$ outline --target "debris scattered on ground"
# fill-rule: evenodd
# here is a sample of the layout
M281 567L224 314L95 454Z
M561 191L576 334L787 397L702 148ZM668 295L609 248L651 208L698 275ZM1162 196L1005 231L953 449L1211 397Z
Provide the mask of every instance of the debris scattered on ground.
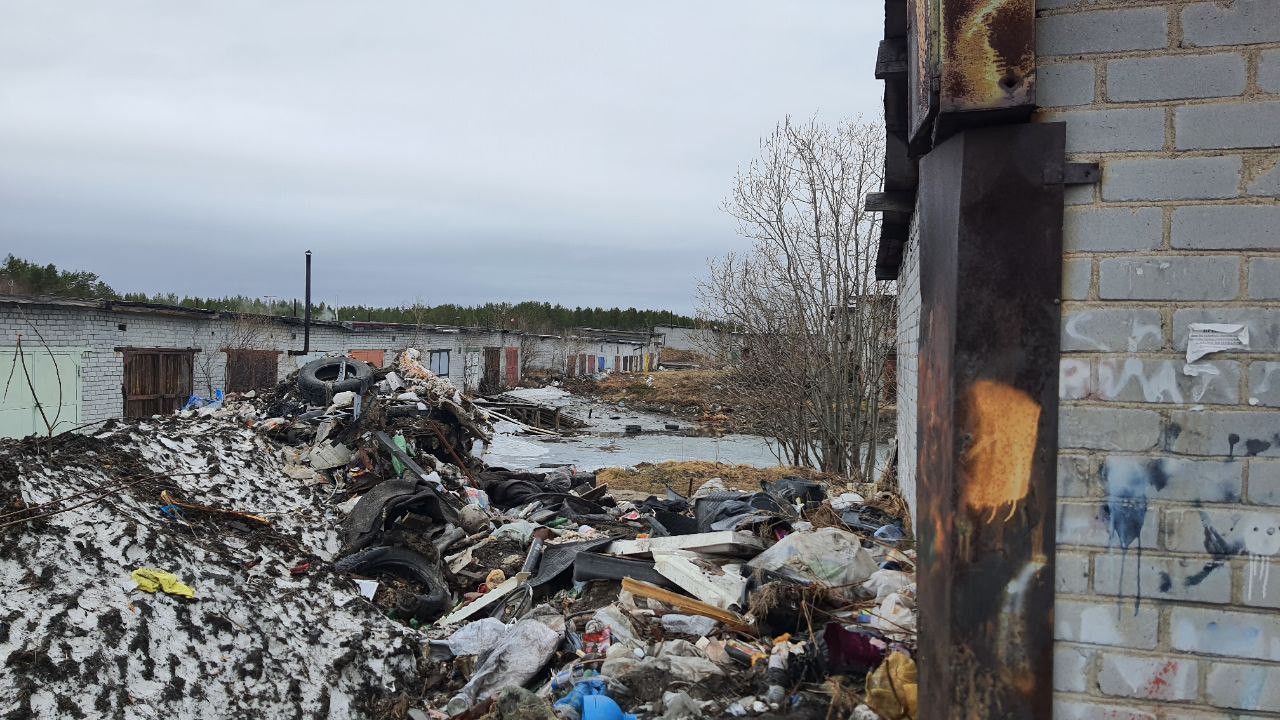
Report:
M0 442L0 683L16 691L0 698L0 715L31 717L362 717L563 719L742 717L915 717L915 557L904 507L891 492L811 473L674 463L596 475L565 467L518 470L487 466L471 453L474 443L490 439L497 416L425 368L416 350L406 350L385 370L338 358L315 361L268 392L227 396L171 416L109 422L93 433ZM624 500L610 494L620 485L631 491Z

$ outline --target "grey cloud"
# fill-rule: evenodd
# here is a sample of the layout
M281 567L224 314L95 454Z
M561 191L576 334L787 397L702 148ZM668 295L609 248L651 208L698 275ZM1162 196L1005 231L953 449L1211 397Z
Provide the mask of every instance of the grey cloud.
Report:
M572 304L630 304L688 309L706 258L741 245L732 221L718 209L736 168L752 157L759 137L784 115L877 116L880 87L871 75L882 10L872 0L668 0L647 3L241 2L0 2L0 247L31 259L98 271L117 288L207 294L291 295L302 249L317 251L317 286L323 296L348 302L386 303L544 299Z

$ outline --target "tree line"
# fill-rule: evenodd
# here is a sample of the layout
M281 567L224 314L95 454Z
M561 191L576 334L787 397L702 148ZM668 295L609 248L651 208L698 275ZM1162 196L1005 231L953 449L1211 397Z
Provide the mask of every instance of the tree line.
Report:
M347 321L389 322L424 325L459 325L493 327L530 332L553 332L575 327L588 327L617 330L646 330L656 325L695 326L693 317L662 310L629 308L571 307L545 302L531 301L474 305L445 304L431 305L421 303L403 306L333 305L321 301L313 304L313 318ZM47 295L68 298L144 302L192 308L282 316L302 315L303 309L300 299L243 296L203 297L161 293L118 292L93 272L65 270L51 264L41 265L9 254L0 268L0 292L8 294Z

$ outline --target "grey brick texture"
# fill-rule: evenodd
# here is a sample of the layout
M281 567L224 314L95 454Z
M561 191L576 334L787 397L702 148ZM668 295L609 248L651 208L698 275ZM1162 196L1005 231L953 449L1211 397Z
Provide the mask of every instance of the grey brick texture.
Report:
M1150 258L1108 258L1100 261L1099 297L1103 299L1140 300L1227 300L1235 298L1239 294L1240 260L1236 258L1181 257L1171 256Z
M1061 15L1043 16L1037 21L1037 52L1045 56L1152 49L1165 47L1168 43L1168 12L1162 7L1144 7L1146 8L1102 10Z
M1280 93L1280 49L1261 52L1257 79L1261 91L1269 93Z
M1160 208L1116 208L1072 207L1066 209L1064 217L1063 241L1066 252L1091 251L1130 251L1153 250L1161 246L1163 239L1163 216Z
M1175 111L1175 126L1176 148L1183 150L1250 148L1269 148L1280 144L1280 101L1265 102L1255 101L1251 102L1218 103L1180 107Z
M1173 213L1171 244L1173 248L1202 249L1247 249L1274 250L1280 243L1280 205L1198 205L1178 208Z
M1208 54L1124 59L1112 61L1107 64L1107 91L1109 100L1119 102L1238 96L1245 92L1247 77L1247 65L1244 55L1239 53Z
M1102 187L1103 201L1141 201L1232 198L1238 196L1243 160L1238 156L1218 156L1165 159L1128 159L1111 161L1106 164Z
M1037 0L1039 71L1044 79L1039 121L1066 123L1068 160L1101 163L1101 183L1068 189L1065 212L1058 455L1057 580L1054 720L1195 720L1280 718L1280 354L1280 44L1280 0ZM1248 330L1249 346L1213 353L1188 364L1185 354L1190 323L1240 324Z
M1280 5L1273 0L1233 0L1230 4L1219 2L1204 2L1188 5L1182 11L1183 38L1186 45L1201 47L1280 42Z
M1092 260L1087 258L1064 259L1063 270L1063 284L1062 295L1063 299L1076 300L1082 300L1088 297L1092 281Z
M1099 308L1064 311L1062 321L1062 350L1067 352L1074 351L1102 351L1106 352L1159 350L1164 347L1164 334L1161 315L1158 311L1149 309L1112 309Z
M1036 96L1038 104L1042 107L1060 107L1091 104L1095 97L1095 66L1091 63L1058 63L1043 66L1037 70L1036 87Z
M1045 120L1055 122L1066 122L1066 148L1068 152L1118 152L1142 150L1161 150L1165 142L1165 114L1162 108L1122 108L1113 109L1054 111L1045 114Z

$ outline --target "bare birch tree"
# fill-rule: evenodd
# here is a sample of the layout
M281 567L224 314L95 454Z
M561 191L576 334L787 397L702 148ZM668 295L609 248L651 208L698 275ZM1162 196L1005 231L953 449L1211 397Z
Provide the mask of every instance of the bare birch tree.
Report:
M742 348L726 382L741 408L746 408L777 443L780 460L842 474L871 476L874 467L880 392L893 315L892 285L874 280L879 216L864 210L867 194L881 190L883 170L883 126L854 120L827 127L816 122L796 123L789 118L762 140L758 157L738 174L724 208L739 222L740 233L751 241L749 249L711 262L708 278L699 286L701 311L705 318L742 333L734 339Z

